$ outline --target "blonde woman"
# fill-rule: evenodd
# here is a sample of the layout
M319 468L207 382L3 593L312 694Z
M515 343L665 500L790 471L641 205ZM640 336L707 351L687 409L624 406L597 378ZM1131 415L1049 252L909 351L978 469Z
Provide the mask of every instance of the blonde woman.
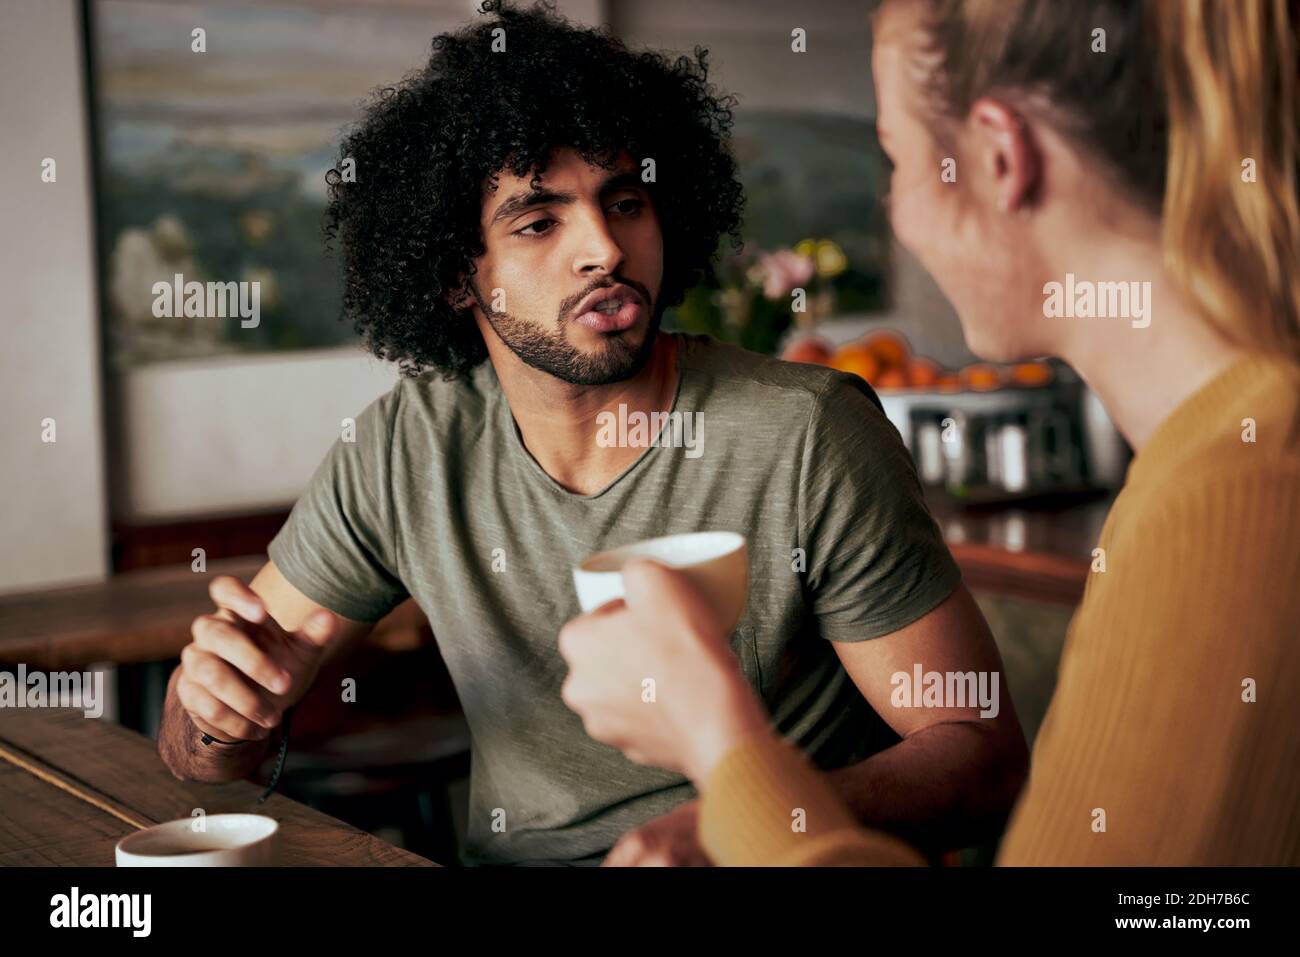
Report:
M1001 865L1300 865L1300 211L1297 200L1300 93L1297 81L1297 4L1279 0L1172 0L1139 4L1045 0L886 0L875 13L873 62L881 144L894 163L890 213L896 236L920 258L956 307L970 348L992 361L1051 355L1067 360L1100 395L1137 454L1099 540L1106 571L1092 573L1068 636L1054 698L1034 749L1032 770L998 853ZM722 864L921 863L921 857L894 837L861 830L799 753L775 737L699 598L673 572L646 564L630 570L628 601L573 620L559 637L572 669L563 694L594 734L639 760L685 771L701 789L701 843ZM648 673L664 690L653 708L628 692Z

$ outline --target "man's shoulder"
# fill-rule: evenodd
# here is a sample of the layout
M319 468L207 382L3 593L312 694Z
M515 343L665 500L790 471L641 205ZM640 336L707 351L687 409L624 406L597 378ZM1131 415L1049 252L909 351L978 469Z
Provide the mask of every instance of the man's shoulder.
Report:
M774 408L805 417L818 406L869 405L883 411L874 390L860 377L817 365L787 361L756 353L706 336L681 333L683 367L706 382L709 402L727 403L738 409L749 409L758 415L771 415Z
M381 420L389 431L396 433L413 430L418 434L447 436L459 433L473 435L480 431L497 388L495 374L487 361L459 377L448 378L436 371L429 371L416 375L401 375L389 391L375 399L363 414Z

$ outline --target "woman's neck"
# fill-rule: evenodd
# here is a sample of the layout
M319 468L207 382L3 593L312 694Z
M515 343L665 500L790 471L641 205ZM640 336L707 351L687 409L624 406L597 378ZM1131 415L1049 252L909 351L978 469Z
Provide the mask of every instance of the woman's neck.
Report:
M1044 320L1060 324L1054 352L1071 365L1100 397L1114 423L1137 452L1176 408L1248 352L1227 339L1197 312L1164 266L1157 243L1118 240L1080 257L1077 247L1068 258L1077 281L1138 283L1129 290L1144 299L1145 317L1057 318Z

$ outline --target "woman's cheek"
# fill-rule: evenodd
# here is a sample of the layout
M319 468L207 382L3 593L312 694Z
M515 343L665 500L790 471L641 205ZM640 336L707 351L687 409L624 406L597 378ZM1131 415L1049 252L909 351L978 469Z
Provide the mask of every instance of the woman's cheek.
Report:
M928 207L923 194L914 186L902 193L891 205L891 225L898 242L924 263L928 258L928 254L939 236L938 224L935 217L936 210Z

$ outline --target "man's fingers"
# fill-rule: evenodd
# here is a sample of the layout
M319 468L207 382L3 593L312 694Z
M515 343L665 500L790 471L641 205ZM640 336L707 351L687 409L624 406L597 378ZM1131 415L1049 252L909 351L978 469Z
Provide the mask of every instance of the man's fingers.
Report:
M609 867L635 866L637 860L645 850L643 838L634 830L619 839L606 857L600 866Z
M219 608L227 609L250 623L259 625L269 623L271 620L260 597L246 585L233 576L224 575L214 577L209 584L209 595Z
M671 850L662 841L654 839L637 831L633 831L622 838L602 862L602 866L617 867L674 866L679 863Z
M693 836L685 837L661 833L644 833L639 829L624 835L614 846L600 865L606 867L640 867L653 866L686 867L714 866L712 862Z
M337 616L326 610L318 610L309 616L297 633L301 637L318 648L324 648L341 630L341 624Z
M201 730L226 739L257 740L266 738L270 733L268 729L252 723L219 700L201 685L182 676L177 685L178 700L190 715L202 723Z
M198 647L228 662L255 682L273 693L284 694L291 688L292 675L277 664L267 650L261 647L246 633L235 624L218 617L209 615L200 617L193 622L191 632Z
M183 677L202 688L244 719L268 729L279 724L279 711L274 702L227 662L215 655L192 644L182 650Z

